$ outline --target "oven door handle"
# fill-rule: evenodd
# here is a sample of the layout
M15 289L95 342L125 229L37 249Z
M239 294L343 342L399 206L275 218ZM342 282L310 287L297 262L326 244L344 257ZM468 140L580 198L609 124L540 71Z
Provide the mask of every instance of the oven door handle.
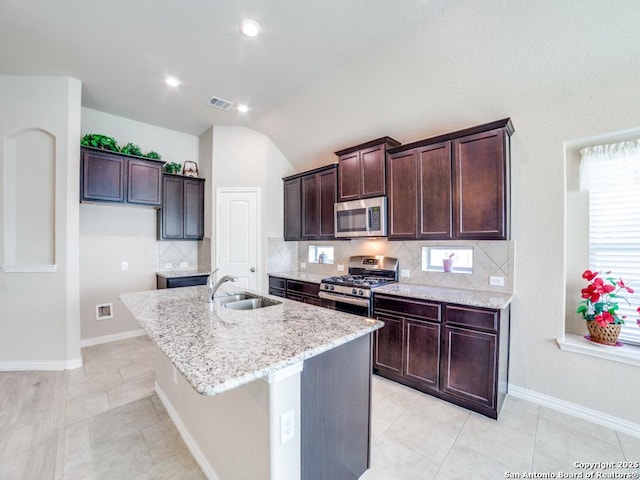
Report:
M364 299L328 293L321 290L318 295L323 299L332 300L337 302L346 303L358 306L369 307L369 299Z

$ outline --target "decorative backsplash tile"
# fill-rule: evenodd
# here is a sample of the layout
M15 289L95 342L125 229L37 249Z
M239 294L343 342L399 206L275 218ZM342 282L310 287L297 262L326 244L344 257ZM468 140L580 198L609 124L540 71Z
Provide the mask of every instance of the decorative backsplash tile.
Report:
M390 241L379 239L343 241L286 242L282 239L269 238L268 260L269 272L304 271L326 275L338 275L346 273L349 257L355 255L383 255L399 258L400 270L410 270L410 277L401 277L399 281L428 285L485 291L514 292L515 242L511 241ZM474 251L473 274L435 272L422 271L422 248L427 246L472 247ZM334 247L335 263L331 265L308 263L308 249L309 245L330 245ZM489 276L504 276L504 286L489 286ZM345 266L345 272L339 272L337 268L340 263ZM306 269L299 268L300 263L306 263ZM291 259L292 255L297 256L297 260Z
M198 242L194 241L178 241L174 242L168 241L156 241L157 255L157 271L176 270L198 270ZM167 268L167 264L171 264L171 268ZM186 263L185 267L180 265Z

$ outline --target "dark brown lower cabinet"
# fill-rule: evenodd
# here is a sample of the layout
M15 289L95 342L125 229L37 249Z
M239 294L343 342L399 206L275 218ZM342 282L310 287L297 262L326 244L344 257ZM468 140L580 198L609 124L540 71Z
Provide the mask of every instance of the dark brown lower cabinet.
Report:
M385 323L384 327L374 333L374 373L388 378L493 418L497 417L506 394L508 378L509 332L509 307L501 310L440 303L383 294L374 294L374 316Z
M317 306L320 306L320 299L318 295L319 291L319 284L314 283L282 278L280 277L269 276L269 294Z
M306 480L356 480L369 468L370 460L371 417L371 333L355 340L316 356L312 357L305 361L301 375L301 479Z
M439 366L441 309L439 303L381 295L374 295L374 317L385 322L385 326L374 333L374 371L382 376L395 380L421 390L439 389Z

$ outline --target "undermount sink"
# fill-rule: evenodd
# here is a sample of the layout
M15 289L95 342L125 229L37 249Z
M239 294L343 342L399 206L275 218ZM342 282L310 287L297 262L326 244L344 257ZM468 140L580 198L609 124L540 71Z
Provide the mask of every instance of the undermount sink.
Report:
M239 294L235 294L219 297L214 299L214 302L224 308L236 310L252 310L280 304L283 303L258 296L245 293L241 293Z

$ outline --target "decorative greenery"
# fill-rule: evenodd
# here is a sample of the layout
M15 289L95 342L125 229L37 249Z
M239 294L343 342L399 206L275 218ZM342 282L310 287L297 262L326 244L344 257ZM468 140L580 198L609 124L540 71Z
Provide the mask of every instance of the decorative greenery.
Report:
M130 142L125 145L125 146L121 148L121 153L127 154L130 155L143 156L141 149L136 145Z
M111 137L99 134L86 134L81 140L81 145L90 147L99 148L112 151L119 152L120 148L117 143L115 139Z
M593 272L590 270L586 270L581 276L589 282L587 287L581 290L581 296L584 300L580 302L577 311L587 321L594 321L603 328L610 324L624 324L624 317L618 314L618 299L622 299L629 303L625 296L618 294L622 290L630 293L634 293L633 289L625 285L621 278L617 281L611 277L600 277L598 272ZM608 276L611 272L606 273Z
M164 164L163 169L165 173L175 174L180 173L180 172L182 168L181 164L176 162L169 162Z
M151 159L155 159L159 160L163 157L161 155L154 151L150 151L144 156Z

